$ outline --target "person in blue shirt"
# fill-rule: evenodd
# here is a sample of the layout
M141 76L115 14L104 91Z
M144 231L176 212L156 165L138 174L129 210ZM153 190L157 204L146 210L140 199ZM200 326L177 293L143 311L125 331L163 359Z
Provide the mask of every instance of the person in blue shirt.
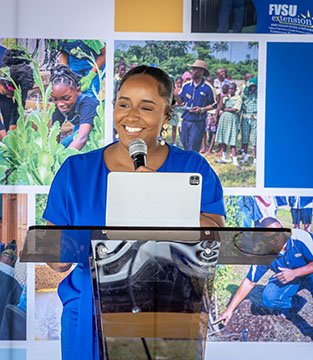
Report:
M199 152L201 147L203 137L206 131L206 127L207 111L214 109L215 100L213 86L204 78L209 75L209 71L205 62L201 60L196 60L192 65L188 65L191 69L192 81L185 83L181 91L178 95L178 104L185 106L182 114L181 141L185 150L193 150Z
M305 231L311 231L313 204L313 197L288 196L288 202L289 202L292 219L292 221L294 228L300 228L300 223L302 222Z
M61 43L61 47L60 64L68 66L75 74L81 77L80 81L81 91L84 94L91 97L95 97L95 93L98 94L100 89L100 81L104 80L99 78L96 67L91 62L90 56L93 58L99 69L103 71L105 69L106 61L106 50L105 43L99 40L63 40Z
M130 70L122 79L118 89L114 110L114 121L115 129L119 136L119 141L94 151L69 157L60 168L51 186L47 204L43 217L50 223L58 225L83 225L106 226L106 202L107 180L108 173L112 171L121 171L134 172L134 164L128 153L128 145L133 140L139 138L145 141L148 149L146 166L137 167L137 172L197 172L201 174L203 179L201 203L200 224L204 226L223 226L224 220L223 190L217 176L204 158L196 152L183 150L173 146L165 144L164 139L160 138L160 133L164 133L162 129L169 120L173 98L173 83L169 76L161 69L142 65ZM97 348L90 273L88 262L88 255L84 261L78 264L75 268L62 282L59 287L58 292L63 304L63 310L61 326L62 354L62 360L97 359ZM53 268L58 271L65 271L70 268L70 264L53 264Z
M266 285L263 292L262 299L264 306L270 309L279 309L287 314L297 310L297 304L295 295L302 289L305 288L313 295L313 234L297 229L292 232L291 236L287 241L284 247L276 259L269 265L255 265L251 266L246 277L242 282L225 311L221 315L217 321L222 321L225 326L230 320L234 311L238 306L248 295L262 277L269 269L275 272ZM281 224L275 218L267 218L262 221L261 226L271 228L281 228ZM280 232L275 236L284 236Z
M229 25L232 9L234 14L233 18L233 22L232 29L234 33L241 33L243 27L245 8L246 4L246 0L220 0L219 8L218 21L218 25L217 32L223 33L227 33L229 30Z
M94 98L81 94L80 87L80 77L76 76L69 68L63 65L59 65L52 70L51 79L52 87L51 100L56 104L56 108L52 116L52 123L58 121L61 126L61 135L60 142L66 147L72 147L81 150L85 145L89 139L89 135L93 127L98 101Z

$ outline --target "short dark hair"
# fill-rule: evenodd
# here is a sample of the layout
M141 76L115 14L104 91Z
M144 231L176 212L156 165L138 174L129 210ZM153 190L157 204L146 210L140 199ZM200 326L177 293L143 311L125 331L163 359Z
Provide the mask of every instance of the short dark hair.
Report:
M158 87L159 95L165 99L169 106L171 106L173 101L173 83L169 75L163 70L159 68L145 65L140 65L128 71L123 77L118 87L118 91L120 90L125 81L134 75L138 75L142 74L151 76L153 78L157 81L159 85Z
M33 71L31 67L25 63L19 63L21 64L10 65L9 70L10 76L17 86L20 86L21 89L26 91L31 90L34 84ZM13 85L9 78L7 79L0 79L0 83L5 84L3 85L9 84L7 85L13 86Z
M272 224L277 223L282 227L281 223L275 218L271 217L267 217L265 218L259 223L258 227L270 227Z
M14 49L8 49L3 53L2 62L5 66L9 66L21 64L28 64L31 62L30 61L26 56L26 54L24 50Z

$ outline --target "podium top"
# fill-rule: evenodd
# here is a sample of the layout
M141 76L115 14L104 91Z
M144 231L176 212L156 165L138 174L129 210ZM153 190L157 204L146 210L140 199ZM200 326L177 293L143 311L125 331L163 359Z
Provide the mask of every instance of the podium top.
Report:
M270 264L281 250L291 234L291 229L257 228L210 228L198 227L194 228L156 227L115 227L71 226L31 226L28 231L20 258L20 262L57 262L88 263L88 259L91 253L91 242L101 240L110 245L107 252L117 248L126 242L150 242L175 243L176 248L179 244L190 245L191 251L197 251L205 249L207 243L216 242L220 247L218 263L227 264ZM199 245L198 250L193 245Z

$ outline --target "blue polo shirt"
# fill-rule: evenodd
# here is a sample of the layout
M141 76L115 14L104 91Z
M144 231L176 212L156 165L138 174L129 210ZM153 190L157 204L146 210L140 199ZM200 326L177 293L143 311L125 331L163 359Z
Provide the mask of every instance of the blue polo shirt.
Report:
M276 273L280 272L279 267L283 268L294 269L304 266L313 261L313 235L310 233L300 229L293 229L291 237L287 240L286 246L283 252L269 265L255 265L250 267L247 277L250 281L254 282L258 282L265 273L270 269Z
M185 83L179 95L180 99L185 103L185 107L182 117L185 120L194 122L199 121L206 120L207 117L207 113L192 113L187 110L194 107L205 107L214 103L215 102L214 93L211 86L204 78L198 86L196 86L193 81Z
M306 208L312 208L313 197L303 197L289 196L288 199L289 204L291 208L299 209Z
M74 125L89 124L93 126L94 119L97 114L96 110L99 103L96 99L83 94L80 94L77 99L77 101L73 110L66 114L67 120L71 122ZM57 107L52 115L52 123L59 121L61 126L65 120L65 116Z

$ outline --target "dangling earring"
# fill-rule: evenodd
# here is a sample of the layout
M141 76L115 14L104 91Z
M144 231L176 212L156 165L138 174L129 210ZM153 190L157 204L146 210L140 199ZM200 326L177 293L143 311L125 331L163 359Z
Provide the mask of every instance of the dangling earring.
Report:
M164 146L166 142L167 134L167 130L168 126L167 124L163 124L160 134L160 137L159 135L158 140L161 146Z
M115 139L119 139L119 135L116 129L114 127L113 132L113 134Z

